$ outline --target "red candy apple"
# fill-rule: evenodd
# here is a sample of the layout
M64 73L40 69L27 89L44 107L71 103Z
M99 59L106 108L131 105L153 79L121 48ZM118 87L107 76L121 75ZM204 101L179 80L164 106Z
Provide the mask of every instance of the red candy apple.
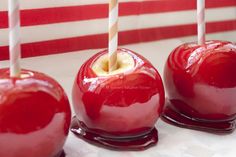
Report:
M164 73L166 90L168 94L168 102L165 108L165 111L163 115L163 119L180 126L214 132L230 132L235 129L236 109L236 45L230 42L216 41L208 41L204 46L200 46L195 43L190 43L184 44L175 49L170 55L166 64Z
M143 57L127 49L118 49L118 69L108 74L108 63L107 50L100 52L88 60L80 69L76 78L73 89L73 103L77 119L74 119L74 123L71 130L76 133L84 139L90 142L113 148L126 149L142 149L154 144L157 142L157 133L154 126L161 113L164 103L164 91L162 81L156 69Z
M71 117L71 113L68 99L60 85L52 79L41 73L25 70L23 70L19 78L10 78L8 69L1 69L0 72L0 157L52 157L59 156L61 152L68 133Z

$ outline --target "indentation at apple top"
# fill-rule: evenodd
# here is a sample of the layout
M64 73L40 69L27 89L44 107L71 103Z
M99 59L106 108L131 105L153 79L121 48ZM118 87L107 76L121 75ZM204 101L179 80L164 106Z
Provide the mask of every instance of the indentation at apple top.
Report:
M71 117L71 113L68 99L63 89L55 80L44 74L28 70L22 70L20 76L16 78L10 76L9 69L0 69L0 149L0 156L3 157L43 157L55 157L63 155L62 149L68 135Z
M163 118L166 121L179 126L219 133L224 133L231 132L235 129L236 109L236 54L236 45L230 42L224 41L216 41L207 41L205 45L201 46L196 43L186 43L176 48L170 55L166 63L164 75L165 85L168 96L167 95L168 101L167 101Z
M156 69L152 66L150 62L140 55L127 49L118 49L118 68L109 74L107 66L108 59L107 54L107 50L98 53L85 62L80 69L76 77L73 88L73 105L77 116L73 119L71 130L81 138L91 143L110 148L121 149L144 149L157 143L157 132L154 126L161 113L164 103L164 90L161 78Z

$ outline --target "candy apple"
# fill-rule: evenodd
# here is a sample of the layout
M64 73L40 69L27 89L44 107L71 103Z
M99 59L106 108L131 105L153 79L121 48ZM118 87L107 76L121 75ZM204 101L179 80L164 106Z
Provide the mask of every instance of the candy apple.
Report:
M157 143L157 131L154 126L161 113L164 103L164 90L161 78L156 69L143 57L127 49L118 49L118 68L110 73L108 71L108 59L107 50L101 52L95 55L83 64L76 78L73 89L73 105L76 113L71 130L80 137L92 143L111 148L126 149L143 149L148 147Z
M176 48L170 55L167 61L164 74L166 90L168 94L168 100L164 110L163 119L173 124L184 127L214 132L231 132L235 129L236 109L236 45L230 42L218 41L208 41L205 45L201 46L195 43L186 43Z
M60 156L64 143L68 134L71 117L71 113L68 99L60 85L55 81L42 73L26 70L22 70L20 77L15 78L9 77L9 69L1 69L0 72L0 157L55 157Z

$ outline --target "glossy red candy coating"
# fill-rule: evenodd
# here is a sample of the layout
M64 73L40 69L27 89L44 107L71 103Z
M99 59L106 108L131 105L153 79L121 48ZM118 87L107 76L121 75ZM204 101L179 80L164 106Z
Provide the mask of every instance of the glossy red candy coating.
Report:
M119 49L117 53L124 52L130 54L134 60L135 66L132 70L119 74L107 76L97 76L92 69L93 63L101 56L107 53L107 50L100 52L88 60L80 69L76 78L73 89L73 104L78 120L83 123L85 128L86 128L91 132L102 135L103 137L116 138L124 138L134 137L146 134L152 130L162 111L164 103L164 91L161 78L155 68L143 57L127 49Z
M199 127L201 127L201 123L209 123L228 122L236 119L236 45L230 42L214 41L208 41L205 46L200 46L195 43L186 43L176 48L170 55L166 64L164 74L166 90L170 104L166 106L179 114L183 115L198 122ZM228 129L232 129L236 126L231 125ZM211 126L215 129L217 129L217 126ZM212 127L208 125L209 129Z
M0 72L0 149L0 157L53 157L60 153L67 137L71 118L71 113L68 99L60 85L55 81L44 74L27 70L22 70L21 77L19 78L10 78L8 69L1 69Z

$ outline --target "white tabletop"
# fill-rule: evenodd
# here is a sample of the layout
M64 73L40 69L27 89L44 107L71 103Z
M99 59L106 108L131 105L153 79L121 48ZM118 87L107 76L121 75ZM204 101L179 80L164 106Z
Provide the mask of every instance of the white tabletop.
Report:
M139 152L125 151L113 151L91 145L77 138L71 133L70 134L64 148L67 155L67 157L129 157L236 157L236 132L228 135L216 135L208 133L179 128L165 123L163 121L159 120L156 126L159 132L159 141L157 145L147 150ZM43 72L51 76L61 83L71 100L71 90L75 75L83 62L94 54L100 50L87 50L85 51L75 52L64 54L30 58L22 60L22 67ZM141 54L151 61L155 67L159 70L160 74L162 74L165 61L168 55L175 47L184 42L193 40L195 38L189 37L188 38L174 39L169 40L124 46ZM235 40L234 37L236 32L230 32L222 34L216 34L208 36L209 39L220 39ZM9 63L8 61L0 61L0 67L7 67Z

